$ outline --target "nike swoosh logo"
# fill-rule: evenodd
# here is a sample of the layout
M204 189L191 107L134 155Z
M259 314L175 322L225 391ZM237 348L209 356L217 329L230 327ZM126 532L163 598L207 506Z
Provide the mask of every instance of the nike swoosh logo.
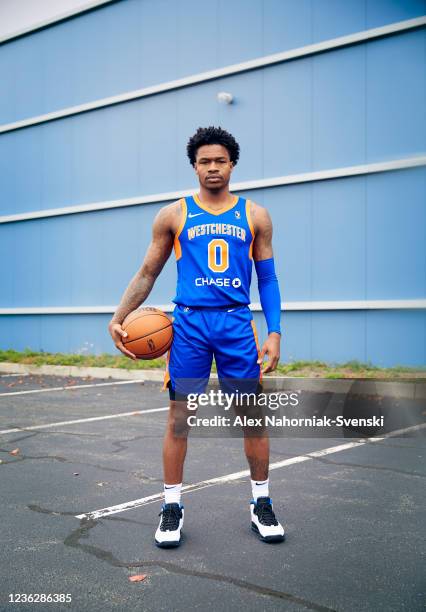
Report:
M171 489L176 487L174 486L169 486L171 487L165 486L165 489Z
M228 312L232 312L236 309L228 309L227 312L230 313Z
M194 214L190 213L189 212L188 217L191 218L204 214L205 213L198 213Z

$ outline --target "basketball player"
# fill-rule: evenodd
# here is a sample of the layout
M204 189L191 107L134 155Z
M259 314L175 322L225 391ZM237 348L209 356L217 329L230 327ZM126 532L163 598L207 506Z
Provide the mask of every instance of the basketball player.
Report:
M274 267L271 220L266 208L229 192L230 177L239 157L239 146L233 136L221 128L210 127L198 129L188 142L187 153L199 181L199 192L162 208L154 219L152 240L140 269L131 281L109 325L109 330L117 348L133 360L137 358L121 343L126 334L120 325L127 315L145 301L174 246L178 276L173 317L173 341L167 357L167 365L163 390L169 388L170 407L163 447L164 487L165 502L162 507L160 523L155 534L155 543L165 548L179 546L184 517L181 495L183 468L187 447L187 438L176 434L176 426L183 398L178 389L180 381L191 378L201 381L200 393L208 380L214 354L219 380L252 379L258 386L262 375L275 369L280 355L280 294ZM275 516L269 493L269 440L266 431L258 436L244 436L244 448L250 469L253 499L250 503L252 529L264 542L284 541L284 529ZM260 351L249 302L253 260L257 274L260 299L268 328L268 336ZM265 354L269 360L261 369Z

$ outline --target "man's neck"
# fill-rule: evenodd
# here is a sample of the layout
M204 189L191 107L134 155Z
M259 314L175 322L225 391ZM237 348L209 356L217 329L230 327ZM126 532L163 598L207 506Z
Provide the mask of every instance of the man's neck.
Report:
M199 196L201 203L213 209L218 210L227 206L233 202L234 196L229 192L228 188L221 190L215 191L211 191L204 188L200 185Z

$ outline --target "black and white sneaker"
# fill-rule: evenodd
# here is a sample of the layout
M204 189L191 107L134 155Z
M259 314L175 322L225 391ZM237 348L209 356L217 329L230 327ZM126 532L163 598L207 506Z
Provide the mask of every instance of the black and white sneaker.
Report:
M256 503L253 499L250 503L251 515L251 526L253 531L265 542L282 542L285 538L285 534L283 526L278 521L276 518L273 510L272 501L269 497L258 497Z
M181 535L181 531L183 526L184 516L184 506L177 503L171 503L167 504L163 504L162 509L159 515L161 517L160 522L155 534L155 542L157 546L164 548L176 547L180 545Z

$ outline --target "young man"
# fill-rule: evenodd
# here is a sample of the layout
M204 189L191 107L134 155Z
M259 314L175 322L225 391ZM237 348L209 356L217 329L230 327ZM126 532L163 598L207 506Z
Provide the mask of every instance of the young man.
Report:
M170 406L163 448L164 486L165 502L162 507L160 524L155 534L156 545L166 548L179 545L185 512L180 502L187 437L176 434L183 403L179 387L184 379L195 379L200 382L198 392L202 392L209 378L213 354L216 362L219 380L255 380L258 387L262 374L275 370L280 356L280 294L274 268L271 219L266 209L249 200L235 196L229 192L230 177L239 157L239 146L232 135L220 128L198 128L188 142L187 154L199 180L199 193L163 207L154 219L152 240L141 267L130 283L109 325L109 330L117 348L132 359L137 358L121 344L125 333L120 326L124 318L146 300L174 246L178 276L173 323L173 342L168 354L164 388L169 388ZM284 529L276 519L269 496L269 440L265 430L258 436L244 435L244 449L250 468L253 499L250 503L252 528L262 540L268 542L284 540ZM250 308L250 286L253 260L256 268L261 303L268 327L268 336L260 352ZM268 364L261 370L264 355L268 355Z

